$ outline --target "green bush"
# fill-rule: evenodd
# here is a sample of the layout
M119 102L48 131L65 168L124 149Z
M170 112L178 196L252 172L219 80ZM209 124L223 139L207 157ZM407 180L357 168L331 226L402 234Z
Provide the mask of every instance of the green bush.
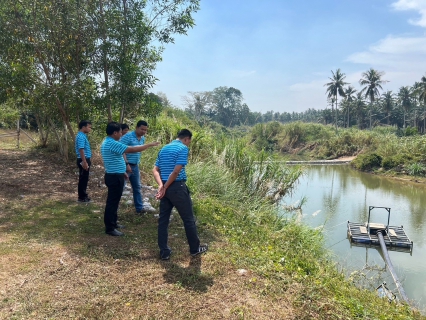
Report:
M383 157L381 165L383 168L387 170L392 169L399 166L400 165L404 164L404 156L399 154L400 155L396 155Z
M355 159L352 161L352 165L356 167L357 169L362 170L370 170L374 168L380 167L382 162L382 157L374 153L369 153L371 154L364 154L360 155Z
M426 168L420 163L416 163L413 163L407 166L407 172L410 174L408 175L419 176L424 176L426 171Z
M407 127L404 131L404 136L413 136L418 134L418 131L416 127Z

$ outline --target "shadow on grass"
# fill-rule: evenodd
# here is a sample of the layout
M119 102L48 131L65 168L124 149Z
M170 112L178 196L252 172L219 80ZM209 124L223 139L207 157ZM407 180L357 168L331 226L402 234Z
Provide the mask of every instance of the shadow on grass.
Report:
M194 291L201 293L207 292L209 287L213 286L213 277L205 274L201 274L202 256L196 257L191 257L188 267L183 267L171 261L163 262L163 266L166 270L166 272L163 276L165 281L185 288Z
M74 202L62 202L45 200L42 204L28 207L24 201L11 203L0 217L0 232L18 236L21 241L35 241L39 243L60 243L73 253L98 260L113 259L130 259L134 261L149 260L158 260L157 233L157 219L152 215L142 216L136 216L132 208L120 207L119 212L119 222L127 227L123 230L125 237L114 237L104 234L103 211L103 204L97 203L85 205ZM177 240L187 240L182 232L182 222L179 217L170 223L170 233L181 234ZM209 239L213 239L208 230L202 230L204 236ZM176 250L182 251L186 250L186 244ZM196 270L193 266L187 270ZM191 274L198 274L192 271Z

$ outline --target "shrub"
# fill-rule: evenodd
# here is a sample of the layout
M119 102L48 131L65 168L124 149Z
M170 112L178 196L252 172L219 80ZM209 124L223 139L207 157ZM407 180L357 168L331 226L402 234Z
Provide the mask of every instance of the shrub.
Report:
M395 155L391 156L387 156L382 159L381 166L387 170L394 168L402 164L404 164L404 157L401 155Z
M407 167L407 172L410 174L408 175L419 176L424 176L426 171L426 168L420 163L413 163L408 166Z
M355 159L352 162L353 166L360 170L370 170L381 166L382 158L382 157L374 153L370 153L372 154L364 154L360 155Z

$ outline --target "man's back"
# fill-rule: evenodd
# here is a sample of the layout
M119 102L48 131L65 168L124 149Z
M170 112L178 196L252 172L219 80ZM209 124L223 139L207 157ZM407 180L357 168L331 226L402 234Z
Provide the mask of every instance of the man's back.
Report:
M162 148L159 153L155 165L160 168L161 180L166 181L171 173L172 173L176 165L182 165L183 167L180 172L176 180L180 181L181 180L186 181L187 178L184 166L187 164L189 151L188 147L178 140L175 140L170 143Z

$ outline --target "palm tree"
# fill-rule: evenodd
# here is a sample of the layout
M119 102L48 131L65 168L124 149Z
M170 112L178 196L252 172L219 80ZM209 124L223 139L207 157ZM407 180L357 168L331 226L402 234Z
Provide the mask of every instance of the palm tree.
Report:
M354 99L354 94L358 91L351 86L348 86L344 91L346 99L347 109L348 118L347 119L347 127L349 127L350 121L350 106Z
M356 94L356 98L353 102L353 104L352 106L357 120L358 128L361 129L363 128L364 119L366 106L364 99L361 92L360 92Z
M385 73L378 71L371 68L367 72L362 73L362 77L359 81L360 85L364 86L360 93L365 93L365 98L369 97L370 103L369 113L370 123L370 130L371 128L372 120L372 116L371 112L373 103L378 96L379 98L379 89L383 91L382 85L389 81L380 79Z
M338 101L337 97L338 93L341 97L345 97L345 94L343 88L348 83L344 82L345 77L346 78L345 74L340 71L340 69L337 69L336 72L331 71L333 76L328 78L332 81L326 84L323 86L327 86L326 92L328 93L328 98L330 98L334 97L335 98L336 108L335 121L336 131L337 129L337 107Z
M426 76L424 76L421 78L421 82L416 82L416 89L415 89L417 96L418 94L418 99L420 104L423 104L423 133L425 133L426 131L426 114L425 110L426 104Z
M387 125L390 125L390 115L395 103L395 98L393 93L391 92L393 91L388 91L381 95L381 105L382 109L386 114L387 121Z
M398 99L398 100L403 110L404 114L404 128L406 128L406 114L412 106L413 104L412 97L413 99L413 93L414 93L412 88L408 86L402 86L399 90L398 95L397 93Z

